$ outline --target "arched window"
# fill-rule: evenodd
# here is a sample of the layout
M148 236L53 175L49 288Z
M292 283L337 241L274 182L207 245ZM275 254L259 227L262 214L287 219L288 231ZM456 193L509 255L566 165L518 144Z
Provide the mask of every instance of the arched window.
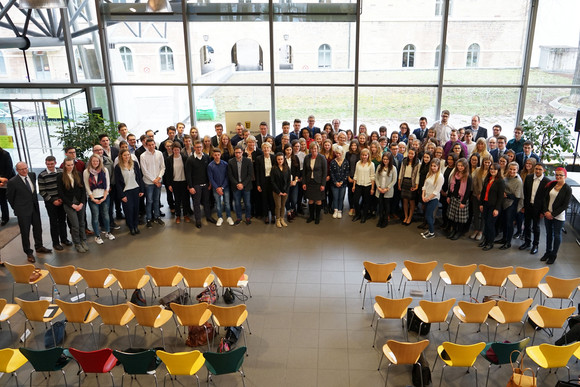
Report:
M125 46L121 46L119 50L124 67L126 72L133 72L134 70L133 62L132 53L131 49Z
M4 57L2 52L0 50L0 75L5 75L7 72L5 61Z
M466 67L478 67L479 61L480 48L479 44L475 43L474 43L469 46L467 53L466 62Z
M331 47L327 44L323 44L319 47L318 52L318 68L331 68Z
M440 57L440 45L438 45L435 52L435 56L434 67L436 67L436 69L439 65ZM447 56L449 52L448 47L446 44L445 49L445 65L447 62Z
M414 67L414 62L415 46L411 44L409 44L405 46L403 50L402 65L403 68L410 67Z
M174 71L174 67L173 52L171 48L167 46L163 46L160 50L160 65L161 71Z

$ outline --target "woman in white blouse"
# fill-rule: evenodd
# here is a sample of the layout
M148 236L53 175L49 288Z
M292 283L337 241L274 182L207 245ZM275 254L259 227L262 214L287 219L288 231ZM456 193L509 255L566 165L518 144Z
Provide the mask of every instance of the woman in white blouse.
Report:
M422 237L426 239L430 239L434 237L434 213L437 209L439 202L441 190L443 185L444 179L440 171L440 167L441 163L439 159L435 158L431 160L429 172L425 181L421 195L422 200L425 205L425 219L428 225L428 230L421 233Z
M367 149L362 149L360 155L360 160L356 163L355 172L353 178L354 183L352 188L354 195L353 199L355 208L355 215L352 221L361 220L361 223L365 223L367 219L368 213L370 207L371 197L374 193L375 187L375 167L370 158L370 151Z
M103 229L105 237L110 240L114 240L115 236L110 233L109 202L110 178L108 170L104 168L102 158L94 154L90 158L87 166L83 174L84 185L87 193L89 206L91 211L93 230L95 234L95 242L98 244L103 244L103 240L100 235L101 230L99 224L99 218L101 218L103 223Z

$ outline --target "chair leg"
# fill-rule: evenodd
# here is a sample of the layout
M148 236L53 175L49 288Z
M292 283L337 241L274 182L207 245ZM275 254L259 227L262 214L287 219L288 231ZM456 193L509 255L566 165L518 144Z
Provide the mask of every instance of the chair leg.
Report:
M363 278L362 278L360 287L359 291L359 295L362 291L362 289L364 282L364 275L363 273Z
M491 362L488 367L486 382L486 387L488 386L489 377L491 366Z
M440 379L440 381L439 385L441 386L442 384L443 374L446 367L446 364L444 364L442 368ZM422 380L422 376L421 379L421 385L423 385Z
M476 383L475 386L478 387L478 377L477 368L474 366L471 367L474 369L475 375L475 379Z
M441 301L445 300L444 299L445 292L446 288L446 284L444 284L443 288Z
M431 281L429 281L429 285L431 296L431 300L433 303L433 294L432 285Z
M365 283L363 296L362 303L362 308L364 311L364 305L366 297L366 294L368 283Z
M431 371L432 372L434 372L436 363L437 363L439 356L437 355L434 362L433 367Z
M455 343L457 343L458 337L458 335L459 329L461 325L461 321L459 321L458 324L456 332L456 336Z
M369 326L373 327L374 318L376 314L376 311L373 311L372 319L371 320L371 325Z
M377 320L377 323L375 327L375 332L373 340L373 344L372 347L375 348L376 338L378 327L378 323L380 319L380 316Z
M381 355L379 363L377 370L380 371L380 367L384 356L384 352L381 351Z
M391 364L389 364L387 370L387 372L385 382L385 387L387 387L388 383L388 378Z
M439 285L441 280L441 277L439 277L436 287L435 293L433 294L436 294L438 290Z
M248 333L251 334L252 334L251 331L248 318L246 318L246 325L248 329Z

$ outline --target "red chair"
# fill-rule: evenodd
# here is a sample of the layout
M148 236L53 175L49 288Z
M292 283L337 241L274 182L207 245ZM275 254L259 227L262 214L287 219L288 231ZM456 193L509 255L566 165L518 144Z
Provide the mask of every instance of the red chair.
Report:
M73 348L69 348L69 352L77 362L80 368L78 373L79 377L79 387L81 384L81 372L86 374L91 373L99 374L102 373L108 373L111 377L113 385L114 387L114 380L111 371L116 365L117 360L111 349L107 348L99 350L87 352L78 350Z

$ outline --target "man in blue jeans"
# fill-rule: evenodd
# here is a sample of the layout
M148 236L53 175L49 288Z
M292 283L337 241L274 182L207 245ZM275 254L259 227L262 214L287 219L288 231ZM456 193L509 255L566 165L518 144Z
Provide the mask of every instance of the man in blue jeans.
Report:
M227 222L231 227L235 224L231 217L230 200L230 192L228 180L228 164L221 160L221 150L218 148L214 148L212 153L213 161L208 166L208 175L216 205L218 219L217 220L216 226L220 227L223 223L222 212L224 205L227 218Z
M161 225L165 224L160 218L160 196L161 192L162 178L165 172L165 165L162 153L155 149L155 142L152 138L148 138L145 143L146 151L140 156L140 162L145 186L146 202L146 228L152 228L152 220Z
M243 157L243 148L240 146L236 146L234 153L235 157L229 160L228 165L228 176L234 197L236 215L237 217L235 224L236 225L240 224L242 220L242 207L241 202L243 197L245 208L245 221L247 225L251 224L251 202L250 197L252 188L253 172L253 167L252 162L250 159Z

